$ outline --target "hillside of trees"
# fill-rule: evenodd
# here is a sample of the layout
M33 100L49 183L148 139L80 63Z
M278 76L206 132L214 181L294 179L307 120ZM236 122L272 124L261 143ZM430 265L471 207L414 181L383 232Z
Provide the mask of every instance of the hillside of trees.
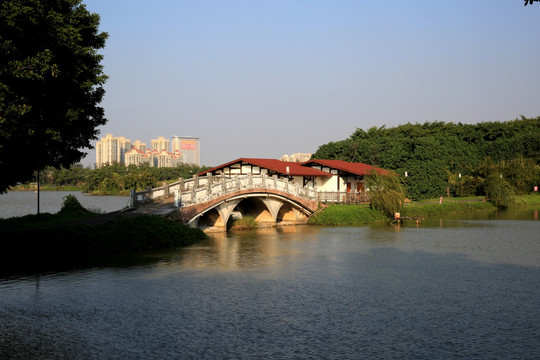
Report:
M468 196L486 194L486 179L496 176L504 181L517 194L533 193L534 186L540 185L540 118L522 118L511 121L503 122L487 122L476 124L429 122L422 124L406 124L390 128L382 127L374 127L367 130L358 129L347 139L320 146L312 158L321 159L337 159L354 162L362 162L375 166L395 171L401 178L409 198L417 200L445 195Z

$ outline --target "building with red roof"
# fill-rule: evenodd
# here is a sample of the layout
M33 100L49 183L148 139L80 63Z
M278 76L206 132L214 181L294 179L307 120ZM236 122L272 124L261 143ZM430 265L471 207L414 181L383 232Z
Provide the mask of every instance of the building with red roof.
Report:
M390 174L390 171L379 168L363 163L351 163L339 160L310 160L302 163L282 161L275 159L245 158L240 158L229 162L200 173L199 176L210 174L214 176L246 176L250 174L257 175L277 176L279 178L288 178L289 180L302 186L310 186L321 192L356 192L363 193L366 189L364 182L364 177L372 173L383 174Z
M287 162L274 159L246 158L240 158L200 173L199 175L211 174L217 176L225 175L226 176L246 176L250 174L257 175L277 176L279 178L289 178L290 181L300 184L303 186L309 185L313 186L316 178L332 177L332 175L316 169L302 166L301 163L293 162Z
M365 191L364 176L372 174L376 174L380 175L391 174L392 172L363 163L353 163L340 160L326 160L314 159L302 163L302 166L307 167L329 173L333 175L332 182L321 181L315 186L322 191L336 191L341 192L345 191L349 192L354 191L361 192Z

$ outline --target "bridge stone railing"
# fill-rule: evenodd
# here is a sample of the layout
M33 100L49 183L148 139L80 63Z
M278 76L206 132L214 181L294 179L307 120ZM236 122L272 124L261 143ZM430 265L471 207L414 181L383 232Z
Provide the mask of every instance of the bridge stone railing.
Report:
M196 176L191 179L180 179L179 181L156 188L138 192L131 190L130 206L139 206L155 200L167 198L171 196L175 196L175 204L179 206L185 206L208 201L215 199L226 194L242 190L255 189L265 189L281 191L294 196L314 201L318 201L318 193L314 188L308 187L303 187L286 179L280 179L275 175L271 177L264 175L250 175L244 176L237 176L231 177L210 175L201 177Z

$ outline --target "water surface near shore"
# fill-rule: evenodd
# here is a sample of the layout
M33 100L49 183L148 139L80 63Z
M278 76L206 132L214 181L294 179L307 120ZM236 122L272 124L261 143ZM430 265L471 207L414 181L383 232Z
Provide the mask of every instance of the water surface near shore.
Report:
M119 359L218 359L227 358L320 359L396 358L413 359L456 358L494 359L536 359L540 357L540 224L533 208L518 213L479 213L442 219L426 219L418 228L414 222L397 227L384 224L356 227L329 227L296 226L217 235L187 248L150 253L98 266L56 272L0 278L0 358Z
M98 209L103 212L109 212L122 209L128 205L128 197L122 196L103 196L87 195L81 192L65 191L42 191L40 194L40 212L56 213L60 210L65 196L70 195L75 195L83 207L90 209ZM33 191L14 191L3 194L0 194L0 218L6 218L37 213L37 194Z

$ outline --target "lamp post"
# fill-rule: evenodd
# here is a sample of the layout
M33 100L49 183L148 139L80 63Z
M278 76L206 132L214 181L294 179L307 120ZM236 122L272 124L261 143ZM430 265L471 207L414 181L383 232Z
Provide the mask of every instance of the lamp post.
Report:
M37 200L37 216L39 220L40 210L40 172L38 169L37 174L37 188L36 192Z

